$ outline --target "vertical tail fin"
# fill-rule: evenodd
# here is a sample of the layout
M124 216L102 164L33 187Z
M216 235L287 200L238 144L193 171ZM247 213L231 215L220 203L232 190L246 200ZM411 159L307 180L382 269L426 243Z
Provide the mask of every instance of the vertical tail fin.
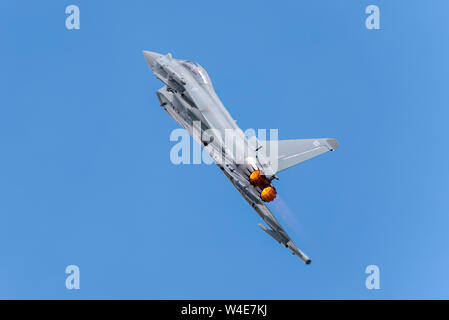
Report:
M305 139L283 140L277 140L277 146L278 150L277 155L277 168L274 168L275 172L279 172L324 153L328 151L332 151L340 146L335 138L321 138L319 139ZM262 144L268 149L270 153L270 144L276 141L267 141Z

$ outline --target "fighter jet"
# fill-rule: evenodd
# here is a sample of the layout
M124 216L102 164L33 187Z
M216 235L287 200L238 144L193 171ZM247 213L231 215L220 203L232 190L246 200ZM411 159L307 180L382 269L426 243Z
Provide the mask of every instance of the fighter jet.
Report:
M165 55L153 52L143 51L146 60L155 76L165 84L156 93L161 106L168 114L191 134L207 151L215 162L245 199L259 215L267 225L259 224L260 228L307 264L312 261L307 255L297 248L275 217L267 207L266 203L275 200L277 193L272 181L277 178L277 173L328 151L332 151L339 146L336 139L330 138L260 141L255 137L248 138L239 127L223 105L215 92L209 74L197 63L192 61L173 58L170 53Z

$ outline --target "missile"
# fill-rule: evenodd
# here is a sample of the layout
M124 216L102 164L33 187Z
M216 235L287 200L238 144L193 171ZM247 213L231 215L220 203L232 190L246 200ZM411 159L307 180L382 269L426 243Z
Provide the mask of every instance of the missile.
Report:
M267 228L263 225L259 223L258 226L269 235L274 239L287 248L291 250L294 255L298 256L301 260L307 264L311 264L311 259L304 253L294 245L294 243L290 240L289 239L287 243L285 240L281 235L281 234L273 230L271 230Z
M276 232L272 230L270 230L260 223L259 222L258 226L269 235L274 239L281 244L284 244L285 242L285 241L278 232Z

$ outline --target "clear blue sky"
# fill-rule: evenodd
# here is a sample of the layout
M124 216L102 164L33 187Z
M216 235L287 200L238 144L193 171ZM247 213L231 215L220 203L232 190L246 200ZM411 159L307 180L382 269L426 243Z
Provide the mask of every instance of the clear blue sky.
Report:
M1 61L0 68L0 298L88 298L209 299L407 298L449 298L449 146L449 42L448 1L284 1L7 1L0 2ZM276 189L291 212L290 218L279 217L298 246L314 260L308 267L256 227L260 219L215 165L171 165L169 133L178 126L159 106L154 92L162 85L149 70L141 51L146 49L200 62L209 72L219 97L242 128L279 128L279 138L337 137L341 148L281 173ZM365 6L376 3L381 10L381 30L365 29ZM81 290L65 289L65 268L72 263L81 269ZM65 8L74 3L81 9L81 30L67 31ZM371 264L380 266L380 291L365 289L365 267Z

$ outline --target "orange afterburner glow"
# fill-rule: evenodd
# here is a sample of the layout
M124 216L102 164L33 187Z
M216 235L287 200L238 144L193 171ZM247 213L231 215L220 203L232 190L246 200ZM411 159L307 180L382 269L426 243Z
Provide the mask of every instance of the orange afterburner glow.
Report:
M250 176L250 183L261 188L263 188L267 185L269 184L265 176L258 170L254 171L253 171Z
M263 201L268 202L273 201L276 197L277 194L275 188L270 186L265 188L264 188L261 193L261 197Z

